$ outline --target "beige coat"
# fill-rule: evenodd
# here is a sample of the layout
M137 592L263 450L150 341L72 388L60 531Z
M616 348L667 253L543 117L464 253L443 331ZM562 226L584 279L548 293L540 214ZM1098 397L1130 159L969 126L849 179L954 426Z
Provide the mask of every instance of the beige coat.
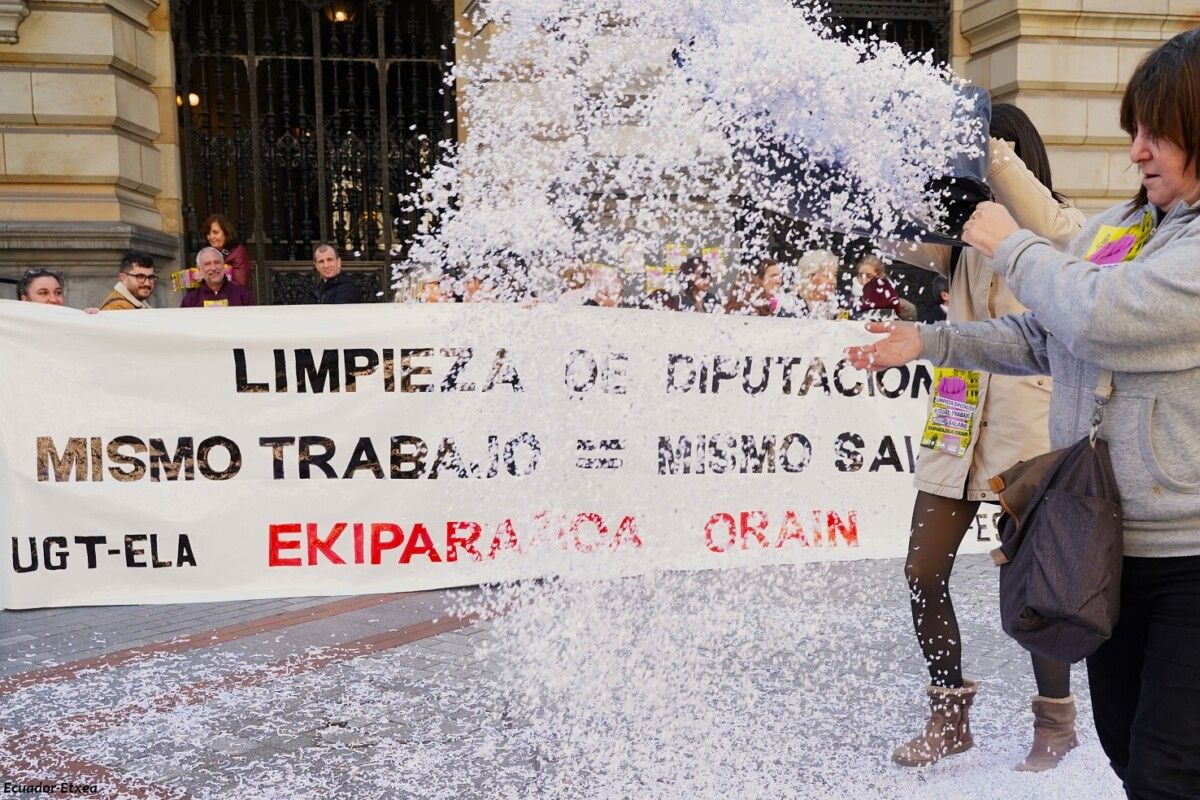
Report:
M141 301L134 297L119 280L113 290L100 307L99 311L134 310L152 308L148 301Z
M1051 386L1050 377L1021 377L981 374L979 403L970 448L961 458L922 447L918 460L915 485L920 490L939 496L976 501L995 500L987 480L1018 462L1049 451L1048 414ZM1081 211L1060 203L1041 185L1007 144L992 138L988 180L998 202L1008 208L1020 226L1052 241L1058 248L1065 248L1086 221ZM979 251L964 249L950 282L949 318L950 322L983 320L1026 311L1001 277L995 274ZM900 260L947 275L952 251L948 246L910 245L898 248L895 254Z

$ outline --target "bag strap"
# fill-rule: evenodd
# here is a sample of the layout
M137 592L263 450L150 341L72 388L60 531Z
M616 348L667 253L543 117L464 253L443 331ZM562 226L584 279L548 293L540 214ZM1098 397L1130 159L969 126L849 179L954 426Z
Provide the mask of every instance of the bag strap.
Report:
M1104 407L1110 402L1113 391L1113 372L1109 370L1101 370L1098 379L1094 394L1095 404L1089 438L1091 444L1094 448L1097 439L1099 428L1103 420Z

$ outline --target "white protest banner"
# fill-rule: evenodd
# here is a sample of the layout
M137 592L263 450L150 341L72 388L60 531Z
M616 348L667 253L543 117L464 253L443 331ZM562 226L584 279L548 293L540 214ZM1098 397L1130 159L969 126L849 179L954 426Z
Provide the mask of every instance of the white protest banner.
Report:
M552 306L373 306L176 310L96 315L29 303L0 302L0 506L5 552L0 580L3 607L176 602L417 590L537 576L583 568L590 576L903 555L914 493L910 484L928 400L930 369L920 364L870 376L843 363L842 348L871 338L856 324ZM968 550L989 547L988 512L968 536Z

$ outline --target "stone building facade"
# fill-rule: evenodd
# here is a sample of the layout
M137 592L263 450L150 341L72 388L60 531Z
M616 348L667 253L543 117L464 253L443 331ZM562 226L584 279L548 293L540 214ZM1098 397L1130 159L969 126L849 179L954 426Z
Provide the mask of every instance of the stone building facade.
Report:
M1200 0L954 0L951 26L954 36L952 51L954 67L969 80L992 91L999 100L1016 103L1031 116L1046 140L1057 190L1070 197L1085 211L1097 211L1135 194L1139 179L1127 158L1129 139L1117 122L1122 90L1142 57L1161 42L1200 24Z
M111 287L121 253L128 248L144 249L174 268L198 245L196 202L184 171L192 131L180 124L194 91L181 83L178 67L179 22L167 0L0 0L0 277L14 277L30 266L54 266L68 274L68 303L80 307L96 303ZM1092 211L1128 197L1138 182L1126 156L1128 141L1116 122L1121 89L1142 55L1174 34L1200 24L1200 0L906 0L902 2L833 2L846 18L903 20L905 13L946 23L934 29L954 67L969 79L1027 110L1047 138L1057 189ZM389 51L385 37L400 39L405 11L388 0L325 3L297 0L312 14L315 48L324 28L360 8L361 42L378 45L380 74L428 59L426 53ZM369 126L380 130L366 152L379 148L382 174L411 158L423 164L432 155L419 136L404 138L409 125L389 127L388 115L378 109ZM288 299L287 273L304 270L301 257L276 258L266 222L261 218L250 224L251 254L272 263L258 287L267 299ZM324 182L314 200L308 240L340 234L335 195L347 193L345 178ZM271 204L254 193L270 192L273 179L262 149L276 146L268 136L249 149L249 170L257 170L253 195L260 218ZM386 206L354 212L386 227L393 214ZM453 131L452 122L438 121L431 105L422 112L431 132ZM299 151L305 134L301 122L277 131L297 138ZM453 14L462 21L475 0L456 0ZM398 235L390 229L372 247L392 248ZM386 253L361 268L382 275ZM377 90L364 85L362 94L393 92L385 78ZM178 301L162 286L157 298L164 306ZM245 2L251 24L255 13L249 0L230 0L230 9ZM329 172L325 155L313 155L314 164ZM258 68L254 50L237 56ZM267 103L274 83L255 95ZM451 14L446 0L433 5ZM469 29L459 36L486 35Z
M25 2L0 1L0 275L14 276L30 266L58 267L70 276L67 301L76 307L96 303L112 288L121 254L128 248L142 249L169 263L179 257L180 212L179 159L170 37L165 7L152 0L88 0Z

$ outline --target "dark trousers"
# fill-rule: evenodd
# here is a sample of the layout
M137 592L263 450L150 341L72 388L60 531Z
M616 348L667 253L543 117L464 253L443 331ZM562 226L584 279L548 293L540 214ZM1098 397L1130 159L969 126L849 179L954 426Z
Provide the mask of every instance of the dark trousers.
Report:
M1200 556L1171 558L1124 558L1120 619L1112 635L1087 662L1095 725L1102 746L1131 800L1200 799Z

